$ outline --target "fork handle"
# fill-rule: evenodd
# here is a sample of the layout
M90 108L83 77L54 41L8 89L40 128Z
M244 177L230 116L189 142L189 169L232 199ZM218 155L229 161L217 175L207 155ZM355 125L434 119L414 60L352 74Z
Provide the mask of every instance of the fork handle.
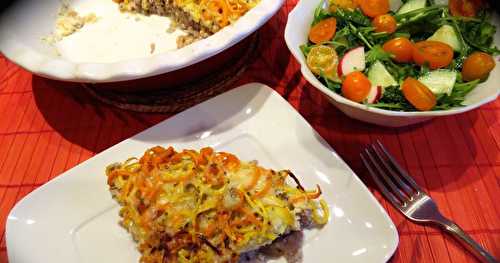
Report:
M450 233L465 247L475 256L476 256L479 261L485 263L499 263L499 261L494 257L479 244L475 241L456 224L453 222L445 218L440 219L436 222L446 231Z

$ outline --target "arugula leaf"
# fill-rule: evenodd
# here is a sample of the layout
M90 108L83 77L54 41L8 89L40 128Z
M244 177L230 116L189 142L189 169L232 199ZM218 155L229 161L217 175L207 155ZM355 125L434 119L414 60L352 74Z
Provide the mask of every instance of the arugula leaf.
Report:
M392 103L376 102L378 103L370 104L365 104L368 106L377 108L390 110L397 111L415 111L415 109L410 108L406 108L405 106L398 103Z
M433 110L445 110L454 107L465 106L462 104L465 99L465 96L471 92L480 82L480 80L475 80L470 82L460 83L456 83L451 94L450 95L444 94L438 97L438 101L437 106Z
M416 109L407 101L399 87L395 86L392 86L385 88L384 94L378 103L372 104L367 104L370 106L385 109L400 111L416 111Z
M320 1L320 3L316 8L314 14L314 18L312 23L312 27L313 26L322 20L323 20L327 18L332 17L332 15L329 11L324 9L322 5L322 1Z
M411 35L410 33L406 32L395 32L394 34L394 38L400 37L404 37L410 39Z
M357 27L353 24L349 22L348 23L349 29L351 33L352 34L357 37L360 41L370 49L374 48L373 47L373 44L367 39L371 39L371 38L368 33L370 32L365 30L368 28L359 28Z
M392 76L396 78L396 80L400 83L406 79L407 77L411 77L418 78L420 72L420 68L418 66L411 64L398 64L394 63L391 59L385 63L386 68Z
M334 46L338 55L341 57L350 48L358 45L356 41L356 37L352 35L348 27L345 27L340 29L336 32L335 37L330 41L322 43L325 44L330 44Z
M308 44L304 44L300 46L300 50L301 50L305 57L307 57L312 47L313 46Z
M376 43L384 43L388 41L391 34L390 34L386 32L373 32L375 33L371 33L372 38L378 42Z
M463 64L464 61L471 51L471 49L467 42L466 42L458 24L456 19L452 16L450 16L451 20L452 27L454 28L455 33L457 33L457 35L461 44L461 47L460 54L457 58L453 60L451 66L450 64L450 68L458 71L462 68ZM448 12L445 13L449 16Z
M430 71L428 64L429 63L423 63L425 64L421 66L420 69L419 75L422 76L423 76L429 73Z
M476 49L494 55L500 55L500 48L493 46L492 48L493 40L494 36L496 32L496 27L489 22L490 18L487 12L483 11L478 15L478 19L472 20L465 20L458 22L460 23L455 22L463 38L467 44Z
M333 16L342 21L350 22L358 25L365 26L371 26L371 20L366 16L358 9L356 9L352 11L346 9L338 8L337 8L336 12L333 13Z
M325 84L327 88L339 94L341 94L341 90L342 84L337 82L335 82L326 77L323 72L320 72L320 81L324 83L322 84Z
M371 64L378 60L381 61L389 61L391 58L391 54L387 52L383 49L381 45L375 45L371 50L366 53L366 60L367 64Z
M460 72L463 66L463 63L466 57L465 55L459 55L458 57L453 59L449 66L447 68L451 70Z

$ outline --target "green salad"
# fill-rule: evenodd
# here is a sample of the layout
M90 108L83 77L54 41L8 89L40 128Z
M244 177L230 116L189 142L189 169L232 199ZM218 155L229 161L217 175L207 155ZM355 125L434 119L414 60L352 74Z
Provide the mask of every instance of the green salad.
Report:
M495 65L494 56L499 55L500 51L493 43L496 27L492 24L487 3L482 0L326 0L321 2L315 11L308 42L301 47L309 68L326 87L350 100L373 107L396 111L418 111L441 110L462 106L466 95L488 78Z

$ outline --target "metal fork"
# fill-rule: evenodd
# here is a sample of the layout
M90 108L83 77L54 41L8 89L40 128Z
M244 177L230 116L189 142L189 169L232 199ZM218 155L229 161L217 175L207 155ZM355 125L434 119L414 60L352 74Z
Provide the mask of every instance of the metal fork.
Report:
M379 141L367 147L360 155L365 166L376 184L380 189L385 198L389 200L391 204L408 218L413 221L420 223L426 223L439 225L445 231L451 234L476 257L480 262L491 263L499 262L481 246L468 235L456 224L442 215L439 211L436 204L428 194L423 191L410 176L396 161Z

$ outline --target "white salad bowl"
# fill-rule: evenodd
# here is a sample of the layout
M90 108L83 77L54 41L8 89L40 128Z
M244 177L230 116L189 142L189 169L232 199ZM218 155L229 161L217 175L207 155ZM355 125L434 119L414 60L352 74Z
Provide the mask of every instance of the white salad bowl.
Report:
M285 41L290 51L300 64L302 74L307 81L327 96L330 102L351 118L383 126L396 127L400 127L418 123L439 116L444 116L457 114L469 111L494 100L500 95L500 64L495 67L487 81L479 85L470 93L466 97L462 107L458 107L447 110L442 110L418 112L400 112L380 109L361 104L351 101L336 93L330 90L317 79L307 66L305 57L299 47L307 42L309 33L315 10L319 3L319 0L301 0L291 12L289 15L285 31ZM498 15L494 15L493 22L497 27L497 31L494 42L498 45L500 44L500 20ZM500 58L496 57L497 65Z
M233 46L258 29L280 9L285 0L263 0L235 23L211 36L180 49L176 49L176 37L182 33L178 30L172 33L167 32L170 21L167 17L133 15L120 12L117 4L110 0L45 0L41 1L19 0L12 3L0 16L0 51L10 60L35 74L48 78L67 81L99 83L121 81L145 78L171 72L205 60ZM86 25L78 32L53 45L41 40L54 32L56 19L63 2L68 4L81 15L93 13L97 16L97 22Z

